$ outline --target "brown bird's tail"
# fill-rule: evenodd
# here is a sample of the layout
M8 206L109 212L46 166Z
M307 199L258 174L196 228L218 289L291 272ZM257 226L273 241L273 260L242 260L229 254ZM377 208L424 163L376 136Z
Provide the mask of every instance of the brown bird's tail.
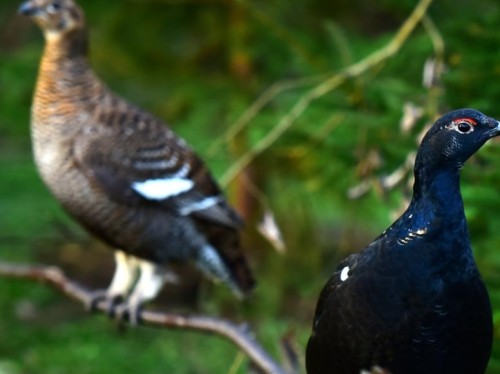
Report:
M249 296L255 285L255 281L240 244L239 234L237 230L221 226L209 225L202 228L208 240L222 260L224 269L215 269L217 274L211 271L212 275L226 283L232 288L235 293L241 296ZM199 264L201 265L203 269L203 264Z

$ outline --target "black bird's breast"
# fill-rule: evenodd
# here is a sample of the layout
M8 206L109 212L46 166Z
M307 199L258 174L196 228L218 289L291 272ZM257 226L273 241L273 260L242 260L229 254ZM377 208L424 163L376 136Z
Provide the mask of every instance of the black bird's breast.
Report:
M432 270L432 258L421 252L420 257L409 251L387 251L372 246L363 252L349 257L341 264L323 290L318 303L313 330L307 349L307 370L309 374L324 373L326 367L333 374L356 374L375 365L388 369L392 374L431 373L454 373L475 374L484 373L491 348L492 337L491 312L487 291L475 267L466 273L455 276ZM484 360L478 360L477 356L483 356Z

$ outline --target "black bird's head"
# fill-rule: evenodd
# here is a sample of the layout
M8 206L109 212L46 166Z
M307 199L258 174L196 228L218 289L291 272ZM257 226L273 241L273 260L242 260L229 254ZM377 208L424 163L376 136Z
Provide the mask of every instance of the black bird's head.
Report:
M470 157L489 139L500 135L500 122L483 114L477 110L471 109L460 109L451 112L438 119L425 135L422 141L417 157L417 164L422 164L419 166L431 165L445 167L460 168L465 162Z
M40 27L43 32L46 39L58 38L72 31L85 29L85 23L84 14L80 7L72 0L27 0L19 7L19 13L23 15L28 16Z

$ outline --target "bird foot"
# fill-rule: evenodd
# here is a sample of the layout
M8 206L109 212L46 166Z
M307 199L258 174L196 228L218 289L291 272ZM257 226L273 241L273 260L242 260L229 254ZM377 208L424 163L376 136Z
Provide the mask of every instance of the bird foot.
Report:
M143 304L140 302L136 302L132 300L127 300L117 305L114 309L114 318L120 322L128 321L132 326L138 326L141 320L141 315L143 308Z
M122 295L111 295L105 290L98 290L92 292L85 304L85 308L90 312L95 312L102 309L109 317L114 319L121 323L128 321L131 325L135 326L139 324L142 310L142 303L137 301L125 299Z
M102 307L107 315L111 317L115 316L115 310L117 306L123 303L123 295L110 295L107 290L98 290L93 292L92 292L85 306L89 312L95 312L100 309L100 305Z

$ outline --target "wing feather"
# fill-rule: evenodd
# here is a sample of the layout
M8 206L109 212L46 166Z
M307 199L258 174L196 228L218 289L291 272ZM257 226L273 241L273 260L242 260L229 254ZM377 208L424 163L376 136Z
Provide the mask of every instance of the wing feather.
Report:
M85 136L77 136L74 151L77 164L96 187L105 191L110 198L123 204L137 205L142 203L173 211L181 215L188 215L232 228L239 228L243 225L241 218L227 203L222 193L202 161L181 138L177 137L165 124L145 112L125 117L134 120L117 126L98 124L84 128ZM111 115L100 115L100 118L109 118ZM125 118L118 113L114 116Z

